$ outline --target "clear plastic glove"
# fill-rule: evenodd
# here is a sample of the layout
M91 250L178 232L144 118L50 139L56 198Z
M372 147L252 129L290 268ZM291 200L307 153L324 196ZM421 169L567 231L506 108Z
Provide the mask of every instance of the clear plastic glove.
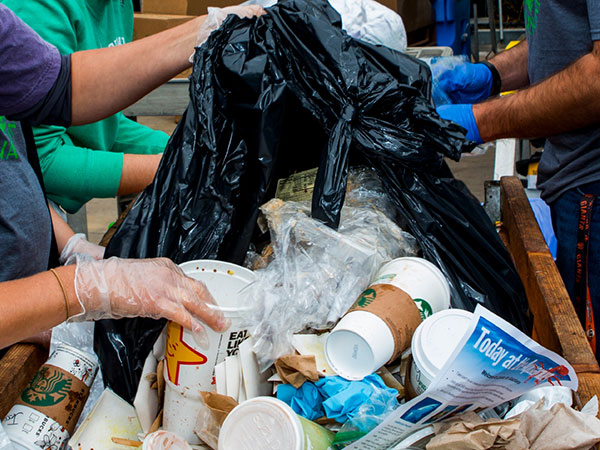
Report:
M236 5L223 8L208 7L208 15L206 19L200 27L198 31L197 39L195 47L200 47L208 38L211 33L219 28L227 16L231 14L237 15L238 17L247 18L265 14L265 10L259 5ZM193 62L193 53L190 57L190 62Z
M493 75L489 68L483 64L464 63L458 65L452 69L445 71L440 74L436 85L436 89L443 91L453 104L471 104L478 103L490 97L493 86Z
M443 105L435 109L441 118L455 122L467 130L466 138L481 144L483 143L473 113L473 105L469 104L459 104L455 105Z
M91 243L88 241L83 233L76 233L67 242L60 255L59 260L60 264L65 264L69 259L71 257L76 254L82 254L87 255L94 259L99 260L103 259L105 247Z
M98 261L87 258L77 258L75 278L75 288L78 300L85 311L74 320L95 320L111 318L135 317L164 318L174 321L193 332L202 341L208 342L204 323L217 331L224 331L230 326L229 321L223 316L204 283L187 277L180 268L167 258L143 259L124 259L112 257L104 260Z

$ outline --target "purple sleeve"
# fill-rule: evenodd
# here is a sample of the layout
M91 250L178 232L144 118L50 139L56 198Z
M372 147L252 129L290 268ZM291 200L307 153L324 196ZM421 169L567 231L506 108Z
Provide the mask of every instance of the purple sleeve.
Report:
M5 6L0 4L0 115L10 115L17 114L31 108L43 99L51 89L57 79L61 65L61 58L58 49L45 41Z

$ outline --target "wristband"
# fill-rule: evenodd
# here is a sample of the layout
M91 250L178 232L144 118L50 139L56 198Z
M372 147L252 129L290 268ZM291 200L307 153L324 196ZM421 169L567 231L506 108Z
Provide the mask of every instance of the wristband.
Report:
M492 86L490 96L496 96L500 94L502 81L499 73L497 69L494 65L487 61L482 61L477 64L482 64L486 66L490 71L492 75Z

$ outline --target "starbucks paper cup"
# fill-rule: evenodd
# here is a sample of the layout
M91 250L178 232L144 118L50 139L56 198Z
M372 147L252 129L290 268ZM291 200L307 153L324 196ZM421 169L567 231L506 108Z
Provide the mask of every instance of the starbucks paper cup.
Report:
M450 290L449 285L444 275L437 266L422 258L412 257L403 257L391 261L381 267L371 285L382 284L389 284L395 286L404 291L414 300L421 313L423 320L435 313L448 309L450 305Z
M328 363L337 374L348 380L360 380L377 370L388 362L395 360L410 344L412 335L422 320L420 312L412 298L400 288L390 284L372 284L361 295L328 336L325 346L325 355Z
M244 402L233 409L224 422L221 428L218 446L218 450L263 449L292 450L333 450L334 433L298 415L285 403L275 398L269 397L257 397Z
M184 263L180 265L185 274L205 283L218 304L232 323L231 327L223 333L216 332L207 326L206 328L209 340L208 347L204 348L197 343L192 333L173 322L168 324L164 375L166 386L163 424L165 429L179 435L191 444L201 443L193 431L196 418L201 407L199 391L210 391L215 390L214 368L228 356L237 355L240 345L248 336L248 330L241 325L240 309L244 307L243 289L256 279L254 273L246 268L229 263L210 260L199 260Z
M95 356L66 345L61 345L52 353L47 361L36 374L2 422L3 427L11 440L20 446L28 449L51 448L62 449L72 434L89 394L89 389L98 371L98 363Z
M425 320L417 329L413 336L411 346L413 359L410 372L410 382L417 395L423 394L452 354L469 327L473 314L467 311L458 309L449 309L435 314Z

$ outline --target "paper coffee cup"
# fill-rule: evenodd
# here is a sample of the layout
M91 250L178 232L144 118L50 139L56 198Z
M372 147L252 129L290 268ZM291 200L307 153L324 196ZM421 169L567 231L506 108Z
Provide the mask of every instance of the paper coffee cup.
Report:
M225 420L221 428L218 446L218 450L261 449L296 450L333 450L333 444L334 434L323 427L298 415L285 403L273 397L256 397L241 404L232 410Z
M422 394L430 385L453 352L468 329L473 314L468 311L457 309L450 309L436 313L427 319L418 327L413 336L411 348L412 352L412 363L410 373L410 382L417 395Z
M423 320L435 313L448 309L450 305L450 289L446 278L437 266L422 258L412 257L403 257L390 261L381 267L371 285L382 284L389 284L395 286L404 291L414 300L421 312Z
M387 284L375 284L364 291L359 298L331 332L325 344L325 354L327 361L337 374L349 380L359 380L374 372L387 363L397 358L410 344L413 333L421 322L421 314L412 298L405 292L395 286Z
M98 370L98 363L96 357L67 345L60 345L50 356L46 363L40 368L21 395L2 422L4 429L12 441L23 447L30 449L49 448L63 448L72 434L89 394L89 390Z
M205 349L197 343L192 333L173 322L168 324L164 374L166 382L165 401L163 423L165 429L179 435L191 444L201 443L193 431L196 417L201 407L199 392L215 390L214 368L227 357L238 353L239 346L248 336L248 331L241 323L240 309L244 307L243 289L256 279L254 273L246 268L229 263L211 260L199 260L184 263L180 265L185 274L205 283L219 306L226 311L224 315L232 321L231 327L223 333L216 332L207 326L208 345Z

